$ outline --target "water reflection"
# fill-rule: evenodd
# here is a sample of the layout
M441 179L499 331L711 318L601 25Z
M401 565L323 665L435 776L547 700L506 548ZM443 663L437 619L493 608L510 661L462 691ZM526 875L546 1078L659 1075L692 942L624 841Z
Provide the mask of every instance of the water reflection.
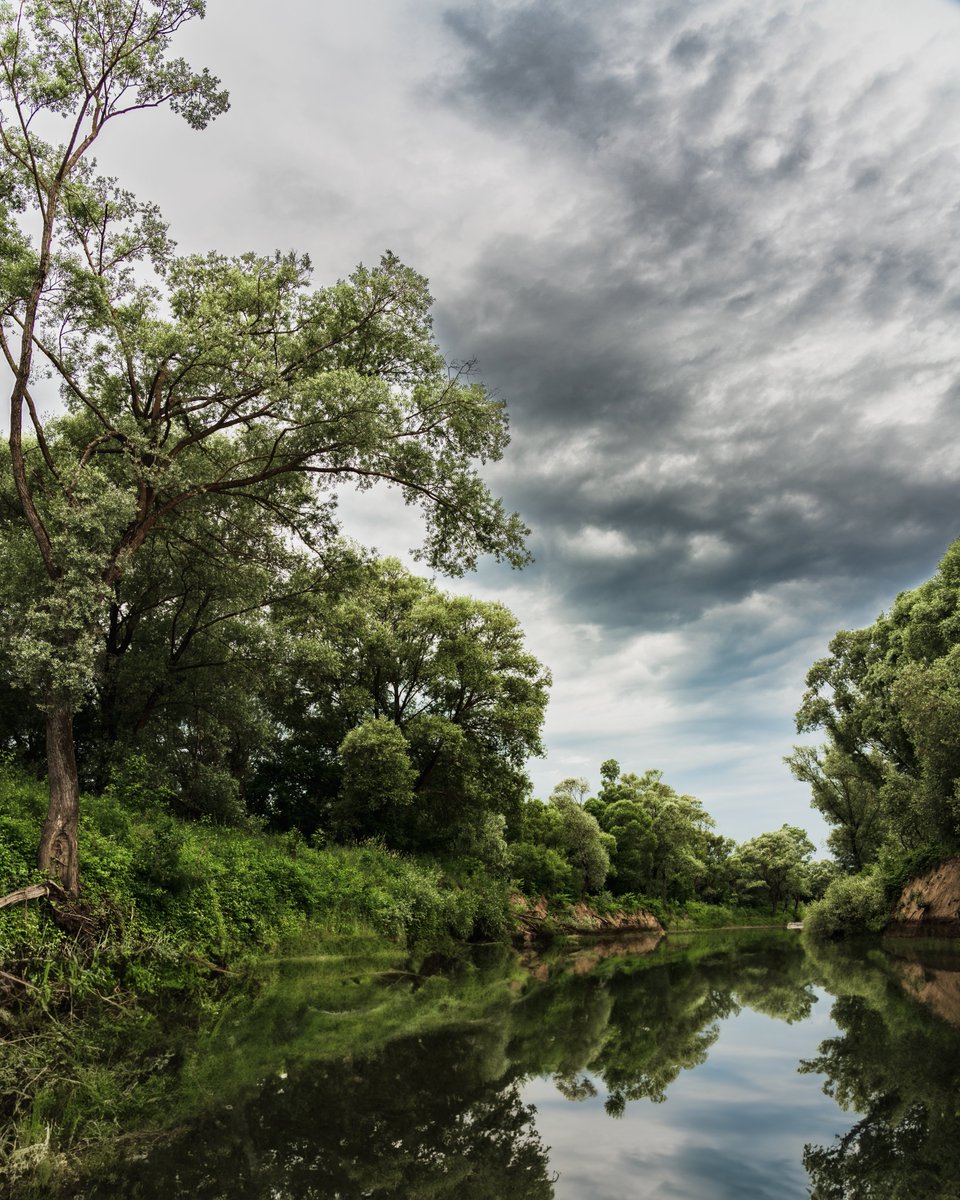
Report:
M517 1085L505 1079L500 1030L494 1027L461 1032L458 1036L400 1039L375 1056L355 1056L278 1072L248 1101L227 1107L156 1149L144 1160L109 1171L82 1194L93 1197L124 1196L143 1198L185 1196L234 1200L238 1197L315 1200L343 1197L460 1197L471 1200L505 1197L540 1200L552 1197L545 1149L534 1126L532 1109L522 1102Z
M450 1008L446 1026L408 1036L346 1040L334 1060L304 1045L302 1016L272 1016L261 1001L255 1021L275 1042L255 1052L252 1026L240 1038L257 1076L205 1101L205 1116L185 1111L135 1159L115 1162L69 1193L80 1200L191 1196L202 1200L462 1197L466 1200L543 1200L567 1197L797 1197L939 1200L958 1195L960 1143L955 1092L960 1034L916 1003L916 972L930 970L917 959L896 963L881 955L807 954L796 937L757 935L671 939L651 952L594 957L587 972L582 954L543 960L520 981L513 961L470 974L470 1005L455 985L439 1004ZM369 1029L382 1027L393 1003L406 1003L423 978L381 989L370 1001ZM837 999L815 1006L823 986ZM275 1039L281 1028L292 1030L289 1045ZM270 1003L290 1003L287 988ZM468 1008L475 1020L456 1023ZM193 1073L205 1078L199 1056Z
M875 951L868 962L838 950L818 952L818 967L837 998L831 1013L840 1033L822 1043L818 1054L803 1064L801 1070L826 1076L825 1091L844 1108L863 1115L834 1145L808 1145L804 1157L815 1200L844 1200L849 1197L883 1196L885 1200L954 1200L960 1193L960 1102L956 1088L960 1066L960 1044L955 1026L958 972L956 958L947 970L942 951L901 946L883 961ZM942 1019L930 1019L930 1011Z

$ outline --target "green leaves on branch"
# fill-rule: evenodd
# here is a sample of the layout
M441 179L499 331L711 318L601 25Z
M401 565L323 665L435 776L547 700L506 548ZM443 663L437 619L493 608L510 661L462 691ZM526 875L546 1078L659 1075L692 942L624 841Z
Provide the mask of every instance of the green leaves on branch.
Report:
M208 70L193 71L183 59L166 57L171 39L183 25L206 14L204 0L29 0L25 3L0 5L0 62L3 84L0 99L15 99L30 113L45 111L88 123L95 132L107 121L134 110L168 105L197 130L228 109L228 97ZM32 131L28 129L23 141L36 153Z
M814 664L807 677L808 690L796 718L799 732L822 728L829 740L823 755L802 747L788 760L798 777L812 783L814 803L835 827L830 842L845 868L858 869L874 862L885 844L912 851L934 843L956 849L960 842L960 543L951 545L933 579L899 596L890 611L866 629L839 632L830 644L830 655Z

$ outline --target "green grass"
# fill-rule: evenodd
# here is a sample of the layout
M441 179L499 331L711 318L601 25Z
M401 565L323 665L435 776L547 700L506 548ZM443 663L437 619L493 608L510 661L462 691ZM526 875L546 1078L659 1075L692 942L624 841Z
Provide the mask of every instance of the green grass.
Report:
M168 1124L167 1110L195 1110L214 1085L242 1089L278 1023L295 1028L303 1045L351 1046L384 1038L416 1021L439 1022L472 1009L461 994L454 1005L443 982L426 979L417 987L384 987L384 978L409 983L409 969L433 952L449 953L469 941L506 941L510 930L506 883L459 866L399 855L378 844L320 849L298 837L177 820L148 794L129 784L82 798L80 839L82 904L89 921L82 937L60 931L45 900L0 911L0 967L27 985L0 980L0 1185L23 1197L66 1169L64 1155L89 1155L124 1129ZM0 895L40 879L33 858L47 803L43 784L4 763L0 768ZM269 965L270 959L308 959L309 972ZM256 1018L231 1027L237 1003L249 1015L252 995ZM169 1093L170 1064L176 1064L177 1096ZM478 1008L488 1001L481 988L475 988Z
M93 924L83 944L56 929L42 901L0 912L0 964L33 985L35 997L52 1004L57 990L67 988L74 1001L93 991L103 996L118 988L142 995L201 987L215 968L234 970L305 938L317 945L328 939L371 934L412 950L437 948L463 941L504 939L509 923L506 886L483 874L452 870L441 863L399 855L376 843L355 847L314 848L299 837L181 821L128 789L109 789L104 795L82 797L80 843L83 902ZM32 862L46 804L42 785L8 766L0 768L0 890L11 891L39 879Z

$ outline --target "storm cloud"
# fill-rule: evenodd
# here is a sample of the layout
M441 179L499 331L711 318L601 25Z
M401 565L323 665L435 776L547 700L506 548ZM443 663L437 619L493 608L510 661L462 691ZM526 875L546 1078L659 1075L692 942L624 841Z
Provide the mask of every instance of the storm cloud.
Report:
M916 93L923 57L870 70L855 46L836 44L825 8L804 4L604 4L584 15L581 5L531 4L448 10L446 23L463 50L462 70L447 84L449 102L529 147L533 159L568 165L566 217L484 246L463 298L442 315L461 342L471 333L477 354L510 400L516 436L508 491L532 521L569 605L590 609L617 631L673 624L787 580L909 579L928 567L957 529L958 479L955 330L957 320L960 169L945 131L960 128L959 93L945 78ZM479 322L472 296L484 297Z
M957 529L960 510L960 160L960 6L948 1L849 0L415 0L333 13L297 1L274 9L268 26L254 0L213 5L191 56L209 63L233 89L234 111L199 140L172 133L165 171L135 142L118 143L117 171L161 202L186 248L309 250L323 281L390 247L432 279L440 344L452 359L477 359L483 380L508 402L514 442L488 479L531 526L535 565L518 575L488 566L461 586L511 603L556 679L547 731L550 759L534 771L540 791L563 774L590 773L612 753L631 768L664 767L671 782L700 794L723 831L741 836L790 820L806 823L806 797L778 762L789 747L805 669L837 627L861 624L930 572ZM416 524L390 494L342 504L349 531L390 551L416 540ZM209 203L197 205L194 179L203 178Z

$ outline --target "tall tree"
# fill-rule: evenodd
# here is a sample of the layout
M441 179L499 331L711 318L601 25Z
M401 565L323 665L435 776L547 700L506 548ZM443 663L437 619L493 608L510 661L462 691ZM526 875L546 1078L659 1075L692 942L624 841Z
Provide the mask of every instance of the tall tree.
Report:
M834 747L822 751L808 746L798 746L785 760L796 778L810 785L812 806L821 812L833 828L827 840L830 849L843 871L856 873L875 860L888 828L874 779L882 776L882 763L868 760L868 773L862 761L853 760Z
M847 782L858 780L857 806L866 805L875 820L868 828L867 856L875 856L877 835L903 851L936 844L949 851L960 845L960 541L950 545L934 577L914 589L900 594L888 613L863 630L840 631L830 643L830 655L814 664L807 676L808 689L797 715L798 732L823 729L829 740L824 764L826 781L839 770ZM831 798L820 781L814 787L814 803L825 802L824 815L840 827L849 822L845 797Z
M619 773L619 763L608 759L601 768L603 782L597 796L587 801L585 807L617 841L613 858L618 890L622 892L634 891L680 901L691 898L707 872L707 837L715 823L696 797L679 794L663 780L662 771L650 770L639 776L631 772Z
M784 824L779 830L763 833L739 845L734 855L735 868L740 876L740 887L745 895L758 894L774 909L792 900L795 908L806 893L809 880L808 865L816 849L803 829Z
M96 675L102 623L117 585L136 554L175 513L212 495L282 513L289 524L331 524L335 489L348 481L367 488L379 479L393 484L426 514L425 559L440 569L460 573L487 552L523 563L523 525L489 494L474 464L500 456L507 440L504 407L459 373L449 374L432 338L426 282L391 255L330 288L312 289L308 261L293 254L177 257L157 210L97 173L90 152L118 118L166 105L200 129L228 107L217 80L167 53L180 27L204 14L204 0L25 0L0 7L0 314L0 348L11 376L10 460L21 512L43 570L43 588L26 603L16 650L19 670L45 709L50 800L37 861L73 895L79 890L77 831L79 799L72 717ZM68 415L45 423L32 388L43 370L58 379ZM316 481L316 492L282 485L306 476Z

